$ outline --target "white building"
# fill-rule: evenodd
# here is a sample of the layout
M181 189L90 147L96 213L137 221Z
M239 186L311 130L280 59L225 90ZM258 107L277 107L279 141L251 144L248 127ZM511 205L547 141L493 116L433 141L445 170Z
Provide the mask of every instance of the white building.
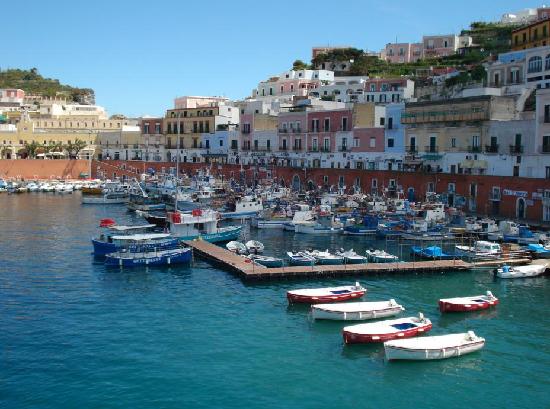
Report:
M289 70L267 80L259 83L257 88L253 90L252 97L256 99L263 98L283 97L302 96L306 96L310 90L317 88L321 85L329 83L334 81L334 72L326 70Z

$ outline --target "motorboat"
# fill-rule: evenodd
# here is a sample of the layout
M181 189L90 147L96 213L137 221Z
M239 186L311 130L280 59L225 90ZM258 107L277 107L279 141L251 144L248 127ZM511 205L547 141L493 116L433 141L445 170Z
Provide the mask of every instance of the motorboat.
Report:
M29 192L35 192L39 191L39 186L38 184L34 182L31 182L27 184L27 188Z
M128 203L129 199L128 193L123 191L115 191L113 192L106 192L101 195L82 195L81 200L82 204L123 204Z
M328 250L322 251L314 250L306 252L306 253L314 258L319 265L339 265L344 264L344 257L336 254L331 254Z
M520 278L526 278L539 276L545 273L548 265L542 264L529 264L531 265L519 266L513 266L505 265L500 268L496 269L495 274L497 277L505 279Z
M226 248L230 251L237 254L241 254L243 255L248 254L248 250L245 244L242 243L238 241L230 241L226 244Z
M366 254L368 259L368 261L375 263L386 263L397 262L399 259L399 257L391 254L383 250L374 250L370 249L372 250L366 250Z
M364 256L358 254L352 249L345 251L342 248L340 251L336 252L336 255L344 258L344 263L347 264L363 264L368 262L368 258Z
M550 246L541 244L528 244L527 249L532 254L534 258L550 258Z
M310 266L314 265L316 261L315 258L304 252L287 252L287 256L289 257L291 266L292 265L299 266Z
M367 292L366 288L362 287L357 281L354 285L322 288L306 289L292 290L287 292L287 298L290 303L305 303L309 304L324 303L331 303L351 300L360 298Z
M229 211L223 212L221 214L223 219L243 219L252 217L257 216L259 212L263 211L263 203L261 198L251 195L248 195L235 199L235 202L229 205Z
M359 324L343 328L343 337L346 344L360 343L383 342L395 339L413 337L421 334L427 332L432 329L432 322L424 316L421 312L418 317L409 317L390 320L385 320L372 323Z
M411 246L411 255L424 259L433 260L451 260L456 258L456 255L450 254L443 252L442 248L438 246L431 246L423 248L418 246Z
M123 251L107 254L105 260L105 265L109 266L130 267L156 265L168 265L186 263L190 262L192 258L192 252L191 248L171 248L173 249L147 251L141 252L133 252Z
M263 266L266 267L272 268L283 267L284 263L283 259L269 256L251 254L247 257L255 263Z
M171 249L179 246L179 240L170 236L170 234L162 233L136 233L134 234L112 235L100 235L99 239L92 239L95 256L105 256L111 253L124 250L131 252L167 249Z
M191 213L173 212L168 212L168 219L170 231L173 236L177 237L181 240L194 240L199 238L212 243L219 242L228 242L239 238L243 225L219 227L220 216L218 212L211 210L194 209Z
M461 312L481 310L490 308L497 305L500 301L488 290L485 295L472 296L466 297L459 297L443 299L439 299L439 308L441 312Z
M500 244L488 241L478 240L471 246L456 245L455 248L458 253L465 256L472 258L497 258L502 254L502 250Z
M384 318L399 314L404 308L393 299L388 301L366 302L341 303L337 304L316 304L311 306L312 315L314 319L338 320L348 321L355 320L366 320Z
M263 243L260 242L255 240L250 240L245 243L245 245L247 250L251 253L258 254L263 252L264 251L264 247Z
M427 360L444 359L456 357L474 352L483 348L485 344L485 339L476 335L472 330L465 333L450 334L437 336L418 337L407 339L401 339L389 341L384 343L385 355L387 360Z
M130 226L116 225L112 219L102 219L100 226L106 229L99 236L92 239L94 255L99 256L104 256L107 254L121 250L125 246L132 245L141 240L143 245L145 243L149 244L160 245L159 241L163 241L169 239L171 235L164 233L153 233L152 231L156 226L152 224ZM150 236L145 236L147 234Z

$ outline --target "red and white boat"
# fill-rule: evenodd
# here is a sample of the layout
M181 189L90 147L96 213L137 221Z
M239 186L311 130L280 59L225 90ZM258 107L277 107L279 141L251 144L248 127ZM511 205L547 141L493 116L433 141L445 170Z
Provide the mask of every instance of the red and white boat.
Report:
M312 315L314 319L338 320L365 320L387 318L398 314L405 309L393 299L388 301L368 302L358 302L334 304L316 304L311 306Z
M473 296L469 297L460 297L444 299L439 299L439 308L441 312L460 312L473 311L487 309L498 304L499 300L489 291L487 291L486 295Z
M412 337L427 332L432 329L432 322L424 316L421 312L418 317L409 317L391 320L385 320L372 323L368 323L349 326L343 328L343 336L345 344L360 343L384 342L395 339L406 338Z
M365 294L367 290L361 286L357 281L354 286L346 286L322 288L293 290L287 292L287 298L290 303L305 303L309 304L326 303L330 303L344 301L361 298Z

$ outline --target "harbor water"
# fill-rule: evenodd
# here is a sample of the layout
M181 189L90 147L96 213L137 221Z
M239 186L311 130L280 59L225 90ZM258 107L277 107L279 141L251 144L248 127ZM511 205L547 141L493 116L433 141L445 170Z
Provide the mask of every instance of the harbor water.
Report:
M490 270L440 274L358 277L359 281L369 289L365 301L395 299L407 309L401 316L416 315L421 310L435 325L430 335L471 331L487 339L483 351L453 359L425 362L385 362L382 345L343 345L341 333L344 322L312 322L307 306L288 306L285 294L288 289L353 283L355 278L247 283L196 258L191 265L165 268L109 269L92 257L90 239L97 231L98 219L110 216L122 224L143 222L120 206L81 206L80 195L32 194L0 195L0 406L7 408L333 408L503 408L550 407L550 328L547 321L550 308L550 285L547 277L504 281L495 279ZM317 236L270 230L259 231L245 227L244 234L265 243L266 254L282 256L289 250L354 248L358 253L376 245L394 253L407 252L384 242L369 242L365 237ZM481 294L488 290L501 299L496 309L467 314L440 314L437 307L438 298Z

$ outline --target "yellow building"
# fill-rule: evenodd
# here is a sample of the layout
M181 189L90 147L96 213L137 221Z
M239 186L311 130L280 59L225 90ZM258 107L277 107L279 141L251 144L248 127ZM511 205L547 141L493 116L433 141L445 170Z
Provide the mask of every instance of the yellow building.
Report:
M512 31L512 50L516 51L531 48L550 45L550 19L543 19Z

